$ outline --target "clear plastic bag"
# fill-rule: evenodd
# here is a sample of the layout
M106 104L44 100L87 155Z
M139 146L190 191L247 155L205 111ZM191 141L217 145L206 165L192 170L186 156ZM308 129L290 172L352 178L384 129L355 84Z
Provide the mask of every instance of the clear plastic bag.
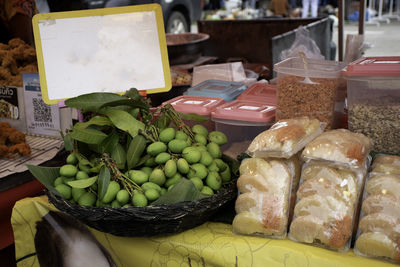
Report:
M301 156L304 161L307 162L311 160L324 160L347 166L354 168L365 168L368 160L368 156L372 145L370 139L363 134L350 132L349 130L343 129L338 129L325 132L306 145Z
M296 33L295 40L291 47L288 49L282 51L280 55L280 60L283 60L292 57L298 57L299 53L299 52L303 52L307 58L320 59L324 59L324 57L321 53L319 48L315 42L310 36L310 35L309 31L305 28L301 26L297 28Z
M253 235L273 238L284 239L287 234L287 230L291 190L291 186L294 172L284 161L274 160L266 160L258 158L250 158L242 161L240 168L240 177L238 178L237 185L240 193L235 204L236 215L232 224L233 232L237 234Z
M391 155L379 154L375 157L375 159L373 163L371 172L374 173L378 173L391 174L400 175L400 156Z
M247 150L248 154L253 157L266 158L274 157L281 158L289 158L301 150L311 141L323 132L326 124L322 123L315 119L310 119L307 117L296 118L281 120L276 123L269 129L259 134L252 142Z
M365 186L363 197L362 209L360 218L354 250L357 255L376 258L393 262L400 263L400 242L399 238L400 234L400 176L398 175L379 173L370 173Z
M234 63L215 64L198 66L193 68L192 86L196 86L198 84L207 80L217 80L226 81L243 82L247 80L246 74L242 62L232 62Z
M318 246L343 252L347 251L350 247L351 239L355 223L358 212L360 193L366 174L366 169L350 169L327 162L313 161L303 165L299 188L297 192L297 201L294 210L294 218L290 226L289 237L293 241L311 244Z

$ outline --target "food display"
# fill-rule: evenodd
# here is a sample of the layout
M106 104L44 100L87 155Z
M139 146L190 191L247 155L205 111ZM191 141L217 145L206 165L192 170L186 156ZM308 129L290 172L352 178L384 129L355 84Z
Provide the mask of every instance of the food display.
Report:
M278 160L266 160L258 158L250 158L243 161L240 167L240 176L237 182L238 189L240 192L235 205L236 215L232 223L233 231L238 234L257 235L279 238L286 238L288 219L288 211L290 203L291 183L292 175L288 167L285 163Z
M4 85L21 87L23 86L22 77L22 72L34 73L38 72L37 64L36 55L35 49L18 38L9 40L8 44L0 44L0 85Z
M277 111L276 116L278 120L304 116L317 119L327 124L326 129L336 128L340 125L342 117L344 113L344 104L346 89L346 83L340 76L340 70L344 67L343 63L332 61L312 59L308 59L304 61L300 58L289 58L274 65L274 69L277 73Z
M400 229L400 176L392 173L400 173L400 166L388 164L389 163L399 162L400 157L380 155L374 163L373 173L371 172L365 186L364 199L362 206L362 215L359 224L357 239L355 245L355 252L362 256L374 257L392 261L397 263L400 262L400 245L399 241ZM392 166L387 170L387 165Z
M348 95L348 126L351 131L364 134L373 140L373 144L372 151L378 153L400 154L400 57L367 57L355 61L349 64L342 72L347 81Z
M29 145L25 143L25 134L14 128L10 127L9 123L5 122L0 122L0 158L15 158L18 154L22 156L27 156L31 154L31 149Z
M340 165L342 164L356 168L365 168L367 163L367 157L369 154L371 147L371 143L370 139L362 134L352 132L345 129L338 129L325 132L320 135L308 144L303 151L301 155L304 161L315 160L324 160L336 162Z
M289 237L293 240L306 243L311 243L338 250L345 251L349 248L349 244L352 234L353 225L356 214L359 194L365 173L333 166L323 162L314 162L303 165L301 177L301 183L297 192L297 202L294 209L294 218L291 224L290 229Z
M318 120L305 117L281 120L271 126L271 128L261 133L255 138L247 149L249 154L254 157L268 158L271 157L289 158L301 150L309 142L323 132L324 126Z

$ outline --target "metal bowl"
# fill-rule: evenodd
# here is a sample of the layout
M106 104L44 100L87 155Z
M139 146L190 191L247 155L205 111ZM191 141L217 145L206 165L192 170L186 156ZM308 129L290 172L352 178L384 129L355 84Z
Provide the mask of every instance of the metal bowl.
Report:
M202 33L182 33L180 34L166 34L166 38L169 60L170 65L186 64L191 63L195 61L202 56L204 42L209 39L209 35Z

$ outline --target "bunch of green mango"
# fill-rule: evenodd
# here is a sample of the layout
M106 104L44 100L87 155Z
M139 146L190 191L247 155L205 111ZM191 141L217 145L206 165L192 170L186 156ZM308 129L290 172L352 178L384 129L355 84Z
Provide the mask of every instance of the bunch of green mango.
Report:
M99 200L98 171L80 163L74 153L69 155L64 166L60 167L60 176L54 182L55 189L66 199L84 206L111 206L116 208L132 206L146 206L157 200L161 196L168 193L181 179L189 179L202 194L214 195L221 187L223 183L231 180L231 171L229 165L221 159L222 155L220 146L227 143L227 137L221 132L215 131L209 132L204 126L197 124L192 127L193 136L189 137L184 131L170 127L162 129L157 140L149 143L143 142L143 137L138 135L136 145L131 147L135 151L140 150L139 154L131 153L140 156L132 161L135 162L134 167L127 170L121 170L130 182L138 187L132 190L118 179L110 181L103 197Z

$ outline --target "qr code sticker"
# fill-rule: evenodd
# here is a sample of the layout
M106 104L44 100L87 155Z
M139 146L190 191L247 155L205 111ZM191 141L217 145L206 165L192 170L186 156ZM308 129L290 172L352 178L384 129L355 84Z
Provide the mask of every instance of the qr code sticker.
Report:
M51 107L43 102L43 100L39 98L32 98L33 102L34 112L34 121L41 122L52 122L52 120Z

